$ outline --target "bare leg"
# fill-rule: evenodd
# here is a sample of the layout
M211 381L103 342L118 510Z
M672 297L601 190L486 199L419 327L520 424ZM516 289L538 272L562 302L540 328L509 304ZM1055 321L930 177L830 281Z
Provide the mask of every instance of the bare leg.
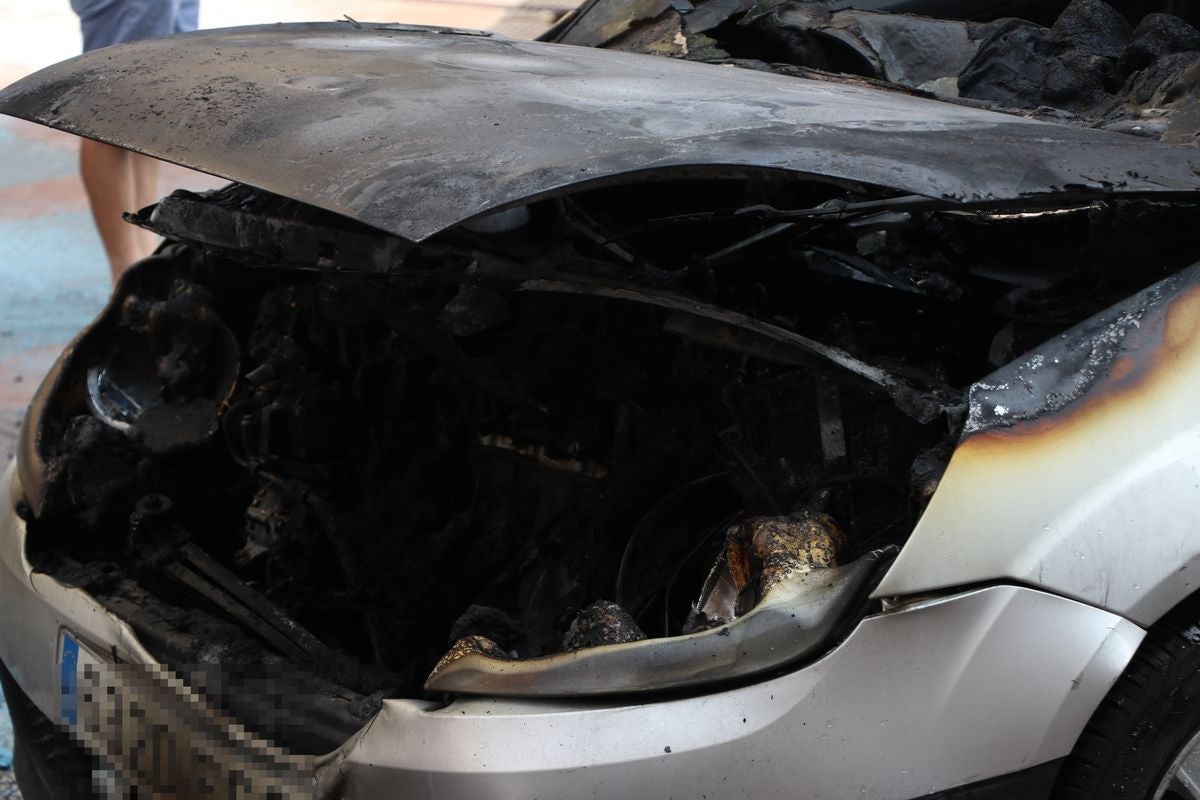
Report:
M159 199L157 181L159 160L136 154L130 154L135 176L135 209L142 209Z
M138 157L121 149L85 139L82 143L80 160L82 177L92 210L93 217L108 257L114 282L131 263L151 253L153 238L148 234L124 222L122 213L138 208L138 181L134 162Z
M159 160L138 154L131 154L135 185L135 204L132 210L139 210L157 201L160 197L158 184ZM160 240L157 235L144 229L130 226L138 238L141 250L141 258L151 254L157 247Z

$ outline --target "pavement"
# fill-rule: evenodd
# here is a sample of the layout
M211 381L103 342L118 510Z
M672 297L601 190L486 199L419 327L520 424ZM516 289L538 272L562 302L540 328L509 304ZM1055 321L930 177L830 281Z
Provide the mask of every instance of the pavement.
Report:
M71 338L101 310L110 292L110 278L102 246L94 229L77 169L78 143L75 137L0 116L0 468L13 458L13 444L24 410L47 369ZM517 38L534 38L575 2L568 0L314 0L201 0L201 27L209 28L282 21L353 19L496 30ZM0 87L42 67L79 53L78 21L66 0L0 0ZM202 189L223 183L208 176L165 164L160 173L160 195L177 188ZM12 744L12 728L0 695L0 800L19 797L4 759Z

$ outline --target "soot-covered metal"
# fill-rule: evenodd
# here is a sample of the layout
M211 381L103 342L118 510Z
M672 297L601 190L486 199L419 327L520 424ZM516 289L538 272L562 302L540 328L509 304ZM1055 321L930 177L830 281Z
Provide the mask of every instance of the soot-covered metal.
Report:
M651 178L687 172L698 177L741 176L768 171L889 187L900 193L965 200L1015 199L1073 189L1116 192L1190 190L1200 184L1195 153L1175 148L1127 148L1121 136L1060 126L884 91L625 53L392 26L332 24L277 25L210 31L113 47L57 64L0 91L0 111L219 175L346 216L414 241L498 208L639 172ZM978 158L981 136L986 138L988 158Z

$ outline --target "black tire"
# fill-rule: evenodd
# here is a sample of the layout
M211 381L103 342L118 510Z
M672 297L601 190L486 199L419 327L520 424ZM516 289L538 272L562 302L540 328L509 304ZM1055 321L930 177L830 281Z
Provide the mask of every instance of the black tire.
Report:
M20 688L4 665L0 662L0 679L12 721L14 736L13 764L18 784L24 800L100 800L99 795L93 790L92 779L94 760L61 728L45 717Z
M1200 730L1200 596L1194 596L1153 627L1125 671L1091 719L1063 767L1055 796L1059 800L1150 800L1185 744Z

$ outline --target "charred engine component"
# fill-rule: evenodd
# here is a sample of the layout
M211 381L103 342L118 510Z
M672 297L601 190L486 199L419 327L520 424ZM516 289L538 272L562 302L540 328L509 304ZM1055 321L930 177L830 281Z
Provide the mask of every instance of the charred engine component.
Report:
M727 532L725 549L711 571L685 630L690 632L726 624L748 613L782 581L794 574L838 566L838 553L845 543L845 536L832 518L820 512L806 511L787 517L758 517L736 524Z
M646 637L630 614L614 602L599 599L583 609L570 624L563 641L563 650L569 652L598 646L643 641Z
M455 624L451 631L451 648L439 663L455 660L469 653L478 653L491 658L510 659L528 658L540 655L539 648L531 644L529 635L520 621L499 610L472 605ZM597 600L584 607L570 623L562 639L561 652L569 652L607 645L641 641L647 638L631 614L615 602L604 600Z
M167 288L165 297L130 296L122 309L120 329L114 333L115 344L107 356L87 373L87 399L94 416L119 431L131 431L153 452L198 445L216 433L220 407L231 395L239 373L239 348L236 340L208 302L205 291L193 283L179 279Z

